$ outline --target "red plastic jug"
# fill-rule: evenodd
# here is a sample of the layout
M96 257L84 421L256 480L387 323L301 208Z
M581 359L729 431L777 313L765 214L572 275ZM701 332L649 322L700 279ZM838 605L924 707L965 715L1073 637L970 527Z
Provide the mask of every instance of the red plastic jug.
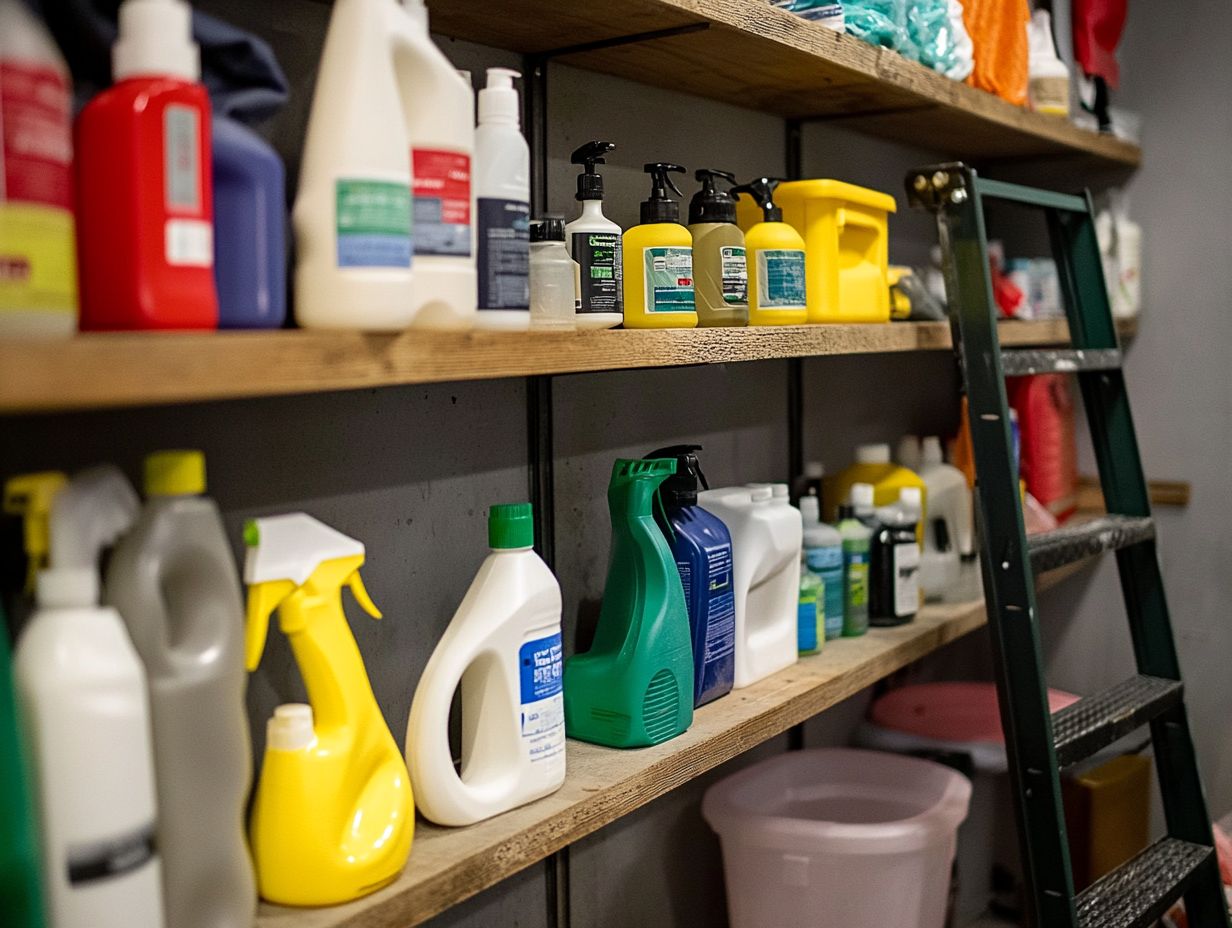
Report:
M1021 475L1030 493L1055 516L1062 521L1074 513L1077 502L1077 473L1074 400L1069 376L1062 374L1041 374L1007 380L1010 403L1018 413L1021 436Z

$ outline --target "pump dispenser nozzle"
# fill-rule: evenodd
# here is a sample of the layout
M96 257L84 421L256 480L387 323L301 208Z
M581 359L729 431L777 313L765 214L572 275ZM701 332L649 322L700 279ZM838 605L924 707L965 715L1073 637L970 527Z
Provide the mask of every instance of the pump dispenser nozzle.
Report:
M721 179L734 186L737 182L734 174L714 169L699 168L694 172L695 179L702 183L702 189L692 197L689 209L689 225L708 223L736 223L736 206L735 199L730 192L718 188L716 181Z
M650 197L641 203L640 220L642 224L661 223L679 223L679 204L669 198L667 193L669 189L679 196L684 196L670 176L669 172L686 173L686 168L678 164L661 162L644 163L643 171L651 176L652 188Z
M595 140L585 143L572 153L571 163L584 166L584 173L578 176L576 199L580 201L591 200L602 200L604 195L603 179L595 170L596 165L606 163L605 155L616 147L615 143Z
M780 178L766 177L759 177L746 184L734 187L732 193L736 195L749 195L763 211L763 222L783 222L782 209L773 202L773 194L778 185L784 181Z
M521 77L520 72L506 68L495 67L486 69L486 86L478 92L478 122L483 123L510 125L520 127L520 118L518 94L513 85L513 80Z

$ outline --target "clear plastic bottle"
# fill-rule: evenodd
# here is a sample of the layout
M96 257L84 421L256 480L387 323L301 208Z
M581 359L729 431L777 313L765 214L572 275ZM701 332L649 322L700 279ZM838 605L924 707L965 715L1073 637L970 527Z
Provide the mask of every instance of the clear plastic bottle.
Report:
M575 263L569 255L565 245L565 225L561 217L547 217L531 223L530 232L530 326L535 329L572 329L576 327L575 297Z

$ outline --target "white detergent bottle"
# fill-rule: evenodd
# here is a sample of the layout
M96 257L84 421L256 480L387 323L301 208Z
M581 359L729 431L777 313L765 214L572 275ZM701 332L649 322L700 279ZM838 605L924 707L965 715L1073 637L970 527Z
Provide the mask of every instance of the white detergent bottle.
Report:
M520 129L519 97L512 81L521 74L507 68L488 68L486 87L478 93L478 125L475 135L475 180L478 257L477 265L478 307L477 326L488 329L525 330L530 326L529 297L529 239L530 159L528 145Z
M771 486L735 487L703 491L698 497L698 504L723 521L731 533L733 553L733 590L735 605L735 689L747 686L794 663L798 658L798 604L803 527L800 512L782 500L776 501Z
M492 506L489 518L489 541L492 548L429 661L416 689L409 717L405 749L417 807L428 820L447 826L469 825L550 794L560 787L565 777L565 733L562 679L561 592L555 576L533 549L533 523L530 503ZM449 745L448 726L452 696L460 684L462 703L461 775L456 771Z
M402 0L403 9L409 18L413 54L398 58L398 77L409 144L413 182L414 277L411 301L413 326L440 329L465 329L475 323L477 297L472 161L475 141L473 92L469 80L462 76L429 37L428 12L422 0Z
M137 495L123 475L113 467L100 467L80 474L53 498L50 522L50 567L38 575L36 611L18 641L14 659L15 677L37 781L44 861L43 877L50 924L58 928L161 928L164 923L161 870L155 842L156 803L146 675L118 611L100 604L99 554L134 523L140 507Z
M934 435L923 439L919 475L924 482L928 501L928 512L923 535L924 540L920 565L920 585L926 600L939 600L958 585L962 558L973 552L973 519L971 491L962 472L956 468L944 463L940 439Z
M571 162L583 166L583 173L578 176L576 199L583 205L580 215L565 226L566 245L572 258L578 265L577 312L576 326L580 330L607 329L623 323L623 294L622 229L603 214L604 180L595 167L605 163L605 155L615 148L615 143L595 140L584 144L572 153Z

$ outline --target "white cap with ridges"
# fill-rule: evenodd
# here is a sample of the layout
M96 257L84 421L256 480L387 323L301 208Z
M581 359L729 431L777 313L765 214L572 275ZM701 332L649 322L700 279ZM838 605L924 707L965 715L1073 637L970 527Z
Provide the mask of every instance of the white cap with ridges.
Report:
M518 92L513 86L513 80L521 77L520 72L506 68L496 67L487 69L486 86L478 92L478 123L510 125L516 127L520 127L520 113Z
M115 81L138 76L180 78L187 81L197 81L200 77L200 50L192 38L191 7L183 0L125 0L118 10L118 37L112 49L112 73Z
M888 443L859 444L855 450L855 457L858 464L890 464L890 447Z

